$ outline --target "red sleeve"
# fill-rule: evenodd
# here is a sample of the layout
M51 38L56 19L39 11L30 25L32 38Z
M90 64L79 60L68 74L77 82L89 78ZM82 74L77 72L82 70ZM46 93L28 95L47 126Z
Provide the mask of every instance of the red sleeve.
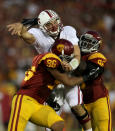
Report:
M90 61L102 67L104 67L107 62L107 60L105 56L103 54L99 53L95 53L95 54L90 55L88 59L88 61Z
M89 60L92 62L102 67L104 67L106 63L106 61L105 60L100 58L95 58L97 59Z

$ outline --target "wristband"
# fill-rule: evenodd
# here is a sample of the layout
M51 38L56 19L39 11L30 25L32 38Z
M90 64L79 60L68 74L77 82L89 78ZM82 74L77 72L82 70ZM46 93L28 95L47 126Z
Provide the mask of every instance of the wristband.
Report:
M71 65L73 71L74 70L78 67L79 63L78 59L74 58L68 63Z

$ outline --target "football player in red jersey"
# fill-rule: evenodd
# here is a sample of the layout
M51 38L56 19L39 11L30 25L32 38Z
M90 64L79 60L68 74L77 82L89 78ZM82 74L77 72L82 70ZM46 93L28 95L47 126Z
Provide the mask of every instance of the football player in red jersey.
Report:
M70 91L68 92L67 88L66 91L62 93L65 97L61 96L63 95L56 94L55 90L54 92L52 92L56 95L55 96L51 94L51 96L48 100L47 103L52 107L55 109L56 106L56 111L58 106L57 107L56 103L60 105L61 107L60 111L56 112L59 113L60 113L63 108L63 106L60 102L60 100L62 101L64 105L67 104L70 109L71 109L73 114L77 117L77 119L82 126L85 131L92 131L90 117L87 111L84 106L83 101L83 96L79 86L73 86L72 90L68 90ZM56 40L56 41L53 45L51 49L53 53L54 53L60 57L60 58L68 63L69 63L74 56L72 53L69 57L69 53L68 55L70 48L71 49L70 47L66 48L66 49L64 52L62 49L63 49L63 41L64 43L63 39L58 39L60 40ZM89 74L93 77L92 75L96 76L95 72L89 72L93 74ZM69 72L67 73L71 76L74 72ZM59 99L59 97L65 98L64 103L63 100ZM93 78L89 77L88 77L87 76L88 80ZM86 79L84 75L83 77L85 79ZM58 97L58 100L56 100L57 98L55 97ZM65 42L64 44L66 44L66 39ZM63 51L61 53L61 49ZM65 55L66 53L67 55Z
M8 131L24 131L25 128L28 121L30 121L38 125L43 126L50 128L54 131L62 131L63 129L64 123L62 118L56 114L56 113L52 108L47 105L43 105L43 104L47 99L50 94L54 88L56 84L56 80L58 80L62 83L68 87L75 86L73 85L79 84L84 81L83 77L71 77L69 76L65 73L61 73L62 68L61 63L62 62L60 58L54 54L52 53L47 53L35 56L33 60L31 69L25 72L25 77L21 85L21 87L13 99L12 104L11 114L8 127ZM71 55L73 52L73 46L70 42L66 45L64 45L63 51L69 47L67 46L71 47L68 55ZM92 77L89 73L87 76L85 75L89 79Z
M108 91L104 85L102 77L103 71L104 73L104 68L107 61L106 57L101 53L99 51L99 47L101 46L102 40L101 36L95 31L89 31L81 35L79 43L79 44L81 51L83 64L86 65L86 69L84 65L84 70L82 73L83 76L86 73L92 71L90 70L95 70L97 73L97 78L93 80L85 80L87 81L81 84L81 88L83 93L83 98L85 105L86 108L91 116L92 126L93 131L112 131L111 112L109 98Z
M7 26L8 30L9 31L10 31L12 35L16 35L20 37L29 44L34 46L39 54L48 52L50 47L52 46L57 39L65 39L71 41L74 46L74 56L68 64L66 61L64 61L62 63L65 69L69 71L72 70L72 71L74 70L78 67L80 60L80 50L78 44L79 38L78 40L77 33L77 32L75 28L71 26L67 25L68 26L63 26L62 22L59 16L55 11L51 10L44 10L42 11L41 11L37 18L29 19L25 19L21 22L23 23L14 23ZM77 105L82 103L81 91L80 88L76 86L66 93L66 99L68 103L71 108L76 108L76 104ZM80 112L80 114L78 113L80 116L80 121L86 118L88 118L88 115L86 111L82 112L83 113L86 115L81 114L81 111ZM87 128L86 129L92 128L88 126L91 125L90 121L82 121L83 126L84 125L88 125L85 123L89 123ZM37 27L33 27L33 25L37 25ZM81 110L82 109L80 108L78 109ZM81 115L83 115L83 117L82 118ZM83 111L84 109L82 107ZM91 129L90 131L92 131Z

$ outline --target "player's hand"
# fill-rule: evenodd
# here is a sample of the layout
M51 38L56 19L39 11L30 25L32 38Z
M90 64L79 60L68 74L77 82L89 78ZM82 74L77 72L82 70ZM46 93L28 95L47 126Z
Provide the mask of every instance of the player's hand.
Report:
M67 72L72 71L72 68L70 64L65 61L62 61L61 65L62 65L63 70Z
M23 28L23 24L19 23L15 23L7 25L8 31L12 33L10 34L13 35L21 36L21 33Z

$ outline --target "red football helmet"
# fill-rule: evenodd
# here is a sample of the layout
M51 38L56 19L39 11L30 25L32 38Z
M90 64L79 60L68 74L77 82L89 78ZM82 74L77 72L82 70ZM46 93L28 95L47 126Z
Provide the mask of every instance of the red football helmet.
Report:
M94 31L89 31L87 32L82 35L81 36L79 41L79 45L81 50L81 52L86 53L90 53L96 51L98 51L101 43L102 43L102 39L98 32Z
M73 44L69 41L64 39L59 39L57 40L56 40L51 48L52 53L53 53L60 57L60 58L69 62L74 56L73 52L74 54L74 48Z

